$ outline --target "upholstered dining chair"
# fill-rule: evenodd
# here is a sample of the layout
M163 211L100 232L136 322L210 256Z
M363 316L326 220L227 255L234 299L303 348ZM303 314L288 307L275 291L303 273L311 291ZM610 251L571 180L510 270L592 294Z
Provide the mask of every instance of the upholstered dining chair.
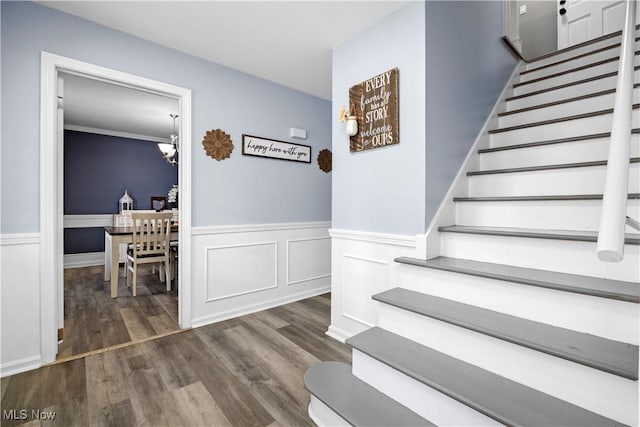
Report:
M173 214L170 212L162 213L140 212L132 212L133 232L133 241L127 252L127 285L129 286L131 272L132 274L132 295L136 297L137 275L137 268L139 264L160 263L164 266L164 270L166 274L167 290L170 290L170 256L169 258L170 242L171 221Z

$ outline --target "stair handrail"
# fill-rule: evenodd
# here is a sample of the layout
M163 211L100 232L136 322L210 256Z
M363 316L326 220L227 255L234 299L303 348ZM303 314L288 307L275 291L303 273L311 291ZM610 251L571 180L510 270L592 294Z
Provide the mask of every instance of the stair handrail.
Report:
M624 256L624 249L629 170L630 144L632 119L633 82L635 51L634 53L635 37L636 0L628 0L626 4L626 11L620 55L609 150L600 222L597 243L597 253L599 260L607 262L620 262Z

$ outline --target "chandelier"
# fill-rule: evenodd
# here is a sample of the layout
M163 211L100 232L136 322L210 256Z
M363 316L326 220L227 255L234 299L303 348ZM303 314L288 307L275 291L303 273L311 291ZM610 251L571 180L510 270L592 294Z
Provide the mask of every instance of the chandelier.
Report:
M178 147L178 135L176 131L176 120L179 116L176 114L170 114L170 116L173 120L173 131L169 137L171 142L159 143L157 144L160 151L161 151L164 158L169 164L174 165L178 164L177 155L179 150Z

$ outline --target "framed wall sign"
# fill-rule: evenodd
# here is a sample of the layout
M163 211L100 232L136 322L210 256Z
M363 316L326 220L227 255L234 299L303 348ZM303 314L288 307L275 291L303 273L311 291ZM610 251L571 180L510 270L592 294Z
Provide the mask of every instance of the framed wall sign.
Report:
M266 138L243 134L242 137L242 155L264 157L285 160L308 163L311 163L311 147L306 145L297 144Z
M350 151L354 152L377 148L399 143L398 81L398 68L393 68L353 86L349 90L350 115L356 116L358 127L356 135L350 137Z

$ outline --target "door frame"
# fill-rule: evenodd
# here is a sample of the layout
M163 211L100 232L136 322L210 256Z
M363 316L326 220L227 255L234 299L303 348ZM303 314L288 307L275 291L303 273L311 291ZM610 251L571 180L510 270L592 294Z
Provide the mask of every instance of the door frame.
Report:
M64 308L58 292L64 285L63 280L64 272L62 243L63 223L63 166L62 162L63 144L58 143L57 132L58 101L57 96L57 78L60 71L173 98L179 100L179 114L181 118L179 130L180 151L178 184L180 188L179 235L180 252L178 274L178 311L179 327L183 329L190 328L192 323L191 262L191 125L192 121L191 100L191 90L108 68L42 51L41 56L40 117L40 302L40 338L42 363L55 362L58 346L57 329L59 325L59 311Z

